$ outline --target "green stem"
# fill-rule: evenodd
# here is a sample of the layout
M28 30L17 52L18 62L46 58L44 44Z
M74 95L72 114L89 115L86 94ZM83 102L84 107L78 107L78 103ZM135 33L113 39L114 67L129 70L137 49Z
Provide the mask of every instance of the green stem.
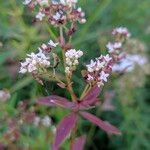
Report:
M67 89L69 92L73 101L77 101L77 97L74 92L73 89L71 80L71 76L70 78L65 72L65 74L67 85ZM66 68L65 57L65 51L66 50L62 49L62 53L64 65L64 70ZM63 33L63 29L64 28L60 27L60 39L61 43L63 39L64 41Z

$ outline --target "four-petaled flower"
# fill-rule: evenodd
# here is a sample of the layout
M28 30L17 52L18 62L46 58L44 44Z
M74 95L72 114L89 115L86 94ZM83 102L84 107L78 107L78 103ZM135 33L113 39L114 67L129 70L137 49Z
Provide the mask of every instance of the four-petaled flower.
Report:
M103 71L100 73L100 79L106 82L107 82L107 77L110 75L108 74Z
M44 16L45 18L45 14L41 12L40 12L36 15L36 19L39 19L41 22L43 19Z

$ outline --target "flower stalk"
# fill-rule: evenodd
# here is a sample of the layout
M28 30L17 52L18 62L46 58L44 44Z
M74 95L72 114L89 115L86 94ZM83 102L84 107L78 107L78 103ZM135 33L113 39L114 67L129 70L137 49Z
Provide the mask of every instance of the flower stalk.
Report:
M85 140L85 136L83 136L76 138L77 133L77 129L78 117L81 117L89 121L93 124L97 126L109 134L113 134L120 135L121 133L117 128L105 121L86 111L90 109L95 107L101 104L98 97L101 92L102 87L104 86L111 74L114 66L118 61L122 59L122 46L124 42L130 35L127 28L121 27L114 29L112 33L114 37L114 42L110 42L107 44L108 54L106 55L101 55L95 59L91 59L90 63L85 66L84 74L82 79L86 82L86 86L81 94L80 98L76 95L73 88L73 84L72 77L80 63L80 59L83 55L83 52L72 48L72 36L76 30L77 22L82 24L86 22L85 15L81 8L77 6L77 0L62 0L58 1L52 0L25 0L24 4L28 6L32 10L38 7L38 12L35 18L37 22L45 21L57 28L59 36L55 40L59 42L57 43L51 40L47 44L43 44L38 48L39 52L35 54L36 53L27 54L27 57L24 62L21 63L20 73L31 73L36 80L40 83L42 83L42 76L45 75L56 80L58 86L65 89L69 92L72 101L60 96L54 95L43 97L38 100L38 103L52 107L54 106L61 107L65 108L70 110L70 113L63 118L60 122L57 128L55 138L52 147L53 150L58 150L62 143L68 136L71 132L71 149L73 149L72 147L78 148L78 144L84 147ZM59 63L63 63L64 68L65 82L57 76L56 68L59 67ZM62 60L58 58L55 48L58 46L60 46L62 54ZM53 70L53 75L49 74L49 70ZM53 57L53 64L51 61L50 57Z

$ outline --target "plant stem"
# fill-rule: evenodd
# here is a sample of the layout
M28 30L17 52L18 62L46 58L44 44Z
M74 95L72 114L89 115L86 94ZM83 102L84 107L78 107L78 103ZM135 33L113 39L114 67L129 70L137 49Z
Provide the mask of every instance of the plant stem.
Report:
M80 99L84 99L82 98L88 93L91 88L91 84L87 84L85 87L85 88L81 95Z
M89 87L89 84L87 84L84 89L80 97L81 100L85 95L85 94Z
M71 76L70 78L65 72L65 74L67 85L67 89L69 92L71 96L72 100L76 102L77 101L77 97L74 92L73 89L71 80ZM64 38L63 35L63 29L64 28L60 27L60 42L63 42ZM64 65L64 70L66 68L65 57L65 51L62 47L62 53Z

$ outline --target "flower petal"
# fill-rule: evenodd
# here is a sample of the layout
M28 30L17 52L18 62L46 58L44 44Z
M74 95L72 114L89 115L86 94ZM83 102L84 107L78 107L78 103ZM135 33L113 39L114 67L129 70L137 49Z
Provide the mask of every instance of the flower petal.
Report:
M84 147L86 140L86 136L84 135L82 136L81 136L75 139L72 144L71 146L71 150L83 150L84 148Z
M109 123L104 121L103 121L95 116L87 112L80 112L80 113L83 117L91 122L96 125L100 127L101 129L110 134L116 134L120 135L121 133L118 129Z
M56 134L53 146L53 148L51 149L55 150L59 150L58 149L62 143L66 138L69 134L73 128L74 128L77 121L77 114L75 113L71 113L71 114L63 118L59 124L56 131Z
M75 107L76 107L77 104L73 102L71 102L65 98L59 96L53 95L52 96L44 97L40 98L38 101L38 103L43 105L50 106L59 106L64 108L73 109Z

